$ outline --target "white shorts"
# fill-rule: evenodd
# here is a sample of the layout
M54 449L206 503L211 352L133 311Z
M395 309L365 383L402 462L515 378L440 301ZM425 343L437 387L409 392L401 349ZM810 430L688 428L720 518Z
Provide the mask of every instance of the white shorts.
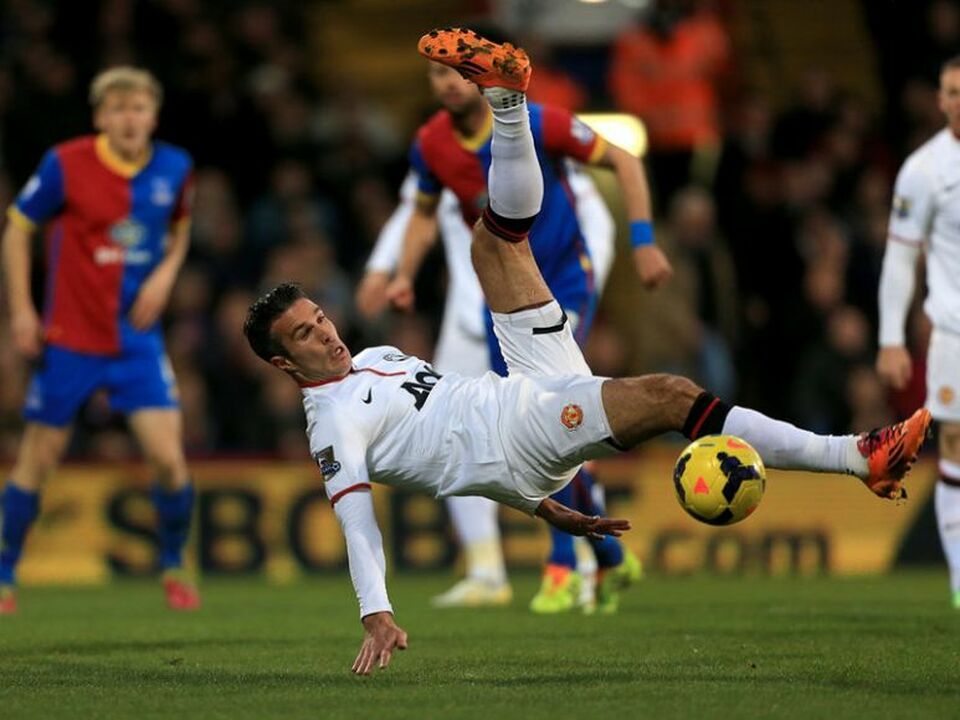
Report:
M511 477L518 492L525 498L536 503L554 493L570 482L584 461L614 454L618 451L610 442L612 435L602 403L601 388L607 378L593 377L573 336L570 326L558 304L553 302L544 307L512 314L493 314L494 327L510 375L503 385L501 399L500 432Z
M930 340L927 363L927 395L926 406L937 421L960 422L960 335L945 330L934 328Z

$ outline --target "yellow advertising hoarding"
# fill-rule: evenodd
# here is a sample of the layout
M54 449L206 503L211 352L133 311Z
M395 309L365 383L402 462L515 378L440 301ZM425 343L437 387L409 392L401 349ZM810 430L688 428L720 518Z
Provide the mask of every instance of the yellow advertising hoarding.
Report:
M934 463L922 461L909 476L910 502L895 504L874 498L854 479L842 476L770 471L766 494L758 510L745 522L729 528L716 528L694 522L675 501L671 473L677 449L659 445L642 453L597 463L596 474L607 485L609 514L630 519L634 529L624 538L652 571L673 574L699 572L788 574L826 572L841 574L882 572L890 567L905 535L930 497L936 477ZM264 573L277 581L303 573L339 571L346 566L343 540L313 464L245 461L191 463L197 489L195 525L189 551L190 562L207 574ZM100 582L116 574L135 575L153 572L156 556L152 532L154 517L143 469L136 466L67 465L50 484L42 498L42 515L30 533L19 575L23 583ZM449 568L456 555L443 505L431 499L377 487L374 494L388 555L395 570ZM501 511L505 551L510 567L537 566L543 561L549 544L543 523L506 508Z

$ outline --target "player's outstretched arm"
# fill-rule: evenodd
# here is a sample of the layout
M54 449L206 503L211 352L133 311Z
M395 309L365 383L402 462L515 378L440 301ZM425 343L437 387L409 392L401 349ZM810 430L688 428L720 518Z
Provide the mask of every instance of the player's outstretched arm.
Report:
M360 651L351 668L357 674L369 674L376 667L386 667L395 649L406 649L407 635L395 622L385 583L385 560L381 534L377 525L369 485L363 489L357 489L335 498L334 509L345 536L351 577L360 606L360 613L365 632Z
M620 537L622 533L631 529L629 521L622 519L594 516L588 516L571 509L552 499L548 498L541 502L536 511L536 515L542 518L548 523L569 534L577 536L585 536L600 540L605 535Z

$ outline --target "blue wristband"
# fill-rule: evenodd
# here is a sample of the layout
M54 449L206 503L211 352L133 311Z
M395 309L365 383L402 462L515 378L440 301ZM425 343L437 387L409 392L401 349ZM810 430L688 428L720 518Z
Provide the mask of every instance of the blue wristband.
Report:
M652 222L645 220L637 220L630 222L630 241L633 248L654 245L654 240Z

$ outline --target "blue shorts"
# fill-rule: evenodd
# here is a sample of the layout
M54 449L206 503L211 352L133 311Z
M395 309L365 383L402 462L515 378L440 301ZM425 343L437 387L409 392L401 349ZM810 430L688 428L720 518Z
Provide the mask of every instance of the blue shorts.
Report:
M45 347L40 367L33 373L28 389L23 413L25 420L60 427L70 424L82 404L98 389L106 389L109 394L110 405L113 410L126 414L145 408L178 408L178 397L174 375L162 344L151 343L147 348L142 345L125 351L119 355L111 356L85 354L51 346Z

